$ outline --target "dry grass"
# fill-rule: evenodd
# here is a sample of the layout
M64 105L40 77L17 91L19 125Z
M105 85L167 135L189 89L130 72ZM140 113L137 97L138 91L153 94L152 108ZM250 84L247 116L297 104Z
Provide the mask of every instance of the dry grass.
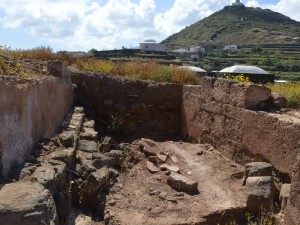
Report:
M137 61L133 62L114 62L105 60L101 60L89 59L84 58L82 59L78 59L75 64L78 69L85 71L90 71L129 77L131 78L145 80L151 80L159 82L169 82L181 84L199 84L200 80L199 76L195 73L191 71L177 68L178 67L160 65L154 61L144 62Z
M69 65L71 65L80 70L94 72L98 72L113 75L124 76L129 77L134 79L149 80L160 82L169 82L181 84L200 84L200 77L194 72L187 70L179 69L176 67L161 65L154 61L144 62L137 61L131 62L114 62L107 60L98 60L88 57L75 58L63 53L53 53L51 48L47 47L39 47L31 50L12 50L5 48L0 48L0 55L8 56L11 60L17 63L25 60L36 61L60 60ZM8 73L6 69L0 71L6 75L12 75L16 71ZM8 68L5 64L2 68Z

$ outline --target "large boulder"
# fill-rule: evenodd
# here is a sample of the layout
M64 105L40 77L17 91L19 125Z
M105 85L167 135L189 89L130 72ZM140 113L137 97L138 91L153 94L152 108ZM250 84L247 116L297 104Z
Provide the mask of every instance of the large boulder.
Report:
M19 182L5 185L0 191L0 225L20 225L18 224L27 225L39 225L43 224L48 225L57 225L58 223L56 208L54 201L49 191L42 186L41 184L32 182Z

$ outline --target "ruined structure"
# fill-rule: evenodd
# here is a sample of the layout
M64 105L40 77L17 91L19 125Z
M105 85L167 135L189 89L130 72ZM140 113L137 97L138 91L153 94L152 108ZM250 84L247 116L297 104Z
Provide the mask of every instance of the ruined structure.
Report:
M119 168L135 168L134 164L145 159L146 173L143 179L148 179L151 173L156 174L162 170L166 179L165 185L169 185L175 194L171 197L158 190L150 190L149 196L158 196L158 200L175 204L185 198L188 204L194 204L195 200L203 201L205 195L212 205L206 209L208 214L201 214L200 218L190 217L189 221L185 220L186 213L180 218L169 217L171 223L182 222L204 224L223 224L230 219L230 215L237 215L247 208L255 211L257 206L252 201L261 194L259 189L268 188L270 197L261 202L265 208L272 208L273 200L282 202L280 220L287 225L299 224L300 215L299 200L299 187L300 119L299 112L280 112L280 105L272 95L270 89L263 86L242 84L223 79L203 78L200 86L155 83L150 81L138 81L98 74L77 72L72 72L72 81L68 70L59 61L48 64L52 75L36 80L21 80L5 77L0 78L0 117L2 122L0 126L1 179L0 188L0 225L15 224L79 224L78 208L97 211L106 224L113 224L112 216L103 209L116 206L117 194L123 190L118 185ZM239 198L222 198L229 204L224 208L219 208L218 201L206 195L200 183L192 179L194 172L200 180L199 171L206 175L204 165L211 166L211 174L220 162L222 168L216 177L224 182L224 193L230 193L230 182L236 185L234 190ZM104 130L135 141L131 143L118 143L111 138L97 132ZM164 140L184 140L200 144L183 144L182 142L158 143L142 137ZM282 189L280 200L276 193L280 188L273 189L273 180L277 180L281 184L292 184ZM203 167L187 170L179 157ZM248 196L246 202L241 179L246 164L244 182ZM155 217L151 224L163 224L166 222ZM106 187L112 188L114 196L107 195ZM179 167L168 165L168 160L181 166L181 176ZM229 175L221 172L228 168L233 172ZM203 183L207 189L215 182ZM75 104L83 107L72 108L74 94ZM134 173L129 183L128 188L135 180ZM145 201L140 196L137 205ZM194 214L198 215L197 207L193 207ZM197 155L204 159L193 159ZM156 210L148 207L147 212ZM153 177L153 184L159 180ZM248 162L261 162L254 165ZM141 170L142 163L136 166ZM187 194L179 194L177 190ZM272 113L266 111L272 109Z

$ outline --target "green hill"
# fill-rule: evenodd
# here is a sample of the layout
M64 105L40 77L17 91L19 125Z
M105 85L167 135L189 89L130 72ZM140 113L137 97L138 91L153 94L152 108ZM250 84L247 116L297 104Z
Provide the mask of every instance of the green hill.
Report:
M197 22L177 33L172 35L163 41L162 43L166 45L168 49L173 49L183 47L197 46L199 45L208 47L211 46L221 46L233 44L239 45L260 44L274 44L291 43L300 44L300 22L293 20L288 17L276 12L266 9L245 7L246 6L228 6L206 18Z

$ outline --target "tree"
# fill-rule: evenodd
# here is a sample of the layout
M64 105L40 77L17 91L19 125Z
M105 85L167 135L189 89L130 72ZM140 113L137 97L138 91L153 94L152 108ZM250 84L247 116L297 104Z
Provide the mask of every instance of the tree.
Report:
M89 50L88 53L92 55L96 55L95 54L97 51L97 49L93 48Z

